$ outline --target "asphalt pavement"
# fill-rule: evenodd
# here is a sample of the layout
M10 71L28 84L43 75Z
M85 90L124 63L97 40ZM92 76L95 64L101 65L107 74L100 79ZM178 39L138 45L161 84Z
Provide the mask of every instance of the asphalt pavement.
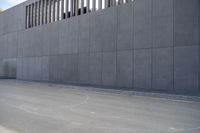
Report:
M125 94L88 90L87 87L73 86L68 85L63 86L45 83L28 82L13 80L0 80L0 133L200 133L200 103L198 102L174 100L159 98L153 98L141 96L132 96Z

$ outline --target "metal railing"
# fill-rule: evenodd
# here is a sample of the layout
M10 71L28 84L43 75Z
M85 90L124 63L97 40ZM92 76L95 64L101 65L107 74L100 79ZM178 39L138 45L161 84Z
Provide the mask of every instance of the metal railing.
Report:
M81 15L84 14L91 12L96 11L123 4L130 2L132 2L135 0L40 0L26 6L25 15L26 13L25 20L25 27L26 29L45 24L50 23L75 16Z

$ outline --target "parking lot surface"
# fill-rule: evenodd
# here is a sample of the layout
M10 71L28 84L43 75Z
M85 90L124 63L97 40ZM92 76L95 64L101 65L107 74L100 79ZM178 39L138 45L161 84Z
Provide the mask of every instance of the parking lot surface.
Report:
M26 82L14 80L0 80L0 133L200 133L200 103L196 102L172 100L159 98L154 98L139 96L131 96L124 94L88 90L87 87L73 86L68 85L64 86L45 83Z

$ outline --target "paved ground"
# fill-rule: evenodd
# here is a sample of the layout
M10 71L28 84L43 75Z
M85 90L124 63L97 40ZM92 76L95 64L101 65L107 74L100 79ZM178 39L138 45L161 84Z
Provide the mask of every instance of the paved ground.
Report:
M82 87L67 86L63 87L54 85L50 85L43 83L36 83L7 80L0 80L0 133L200 133L200 103L196 102L192 102L178 101L163 99L134 96L129 96L122 94L106 93L86 90Z

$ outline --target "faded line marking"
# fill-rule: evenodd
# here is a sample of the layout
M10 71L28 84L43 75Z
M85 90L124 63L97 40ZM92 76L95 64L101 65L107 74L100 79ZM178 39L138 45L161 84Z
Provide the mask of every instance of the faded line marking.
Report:
M77 111L76 108L84 104L88 104L87 103L90 98L89 95L86 95L86 97L83 102L81 102L77 104L75 104L69 107L69 110L73 112L76 112Z
M18 132L4 127L0 125L0 133L18 133Z
M189 131L200 131L200 126L198 127L191 128L185 129L177 129L173 127L170 128L171 132L175 133Z

